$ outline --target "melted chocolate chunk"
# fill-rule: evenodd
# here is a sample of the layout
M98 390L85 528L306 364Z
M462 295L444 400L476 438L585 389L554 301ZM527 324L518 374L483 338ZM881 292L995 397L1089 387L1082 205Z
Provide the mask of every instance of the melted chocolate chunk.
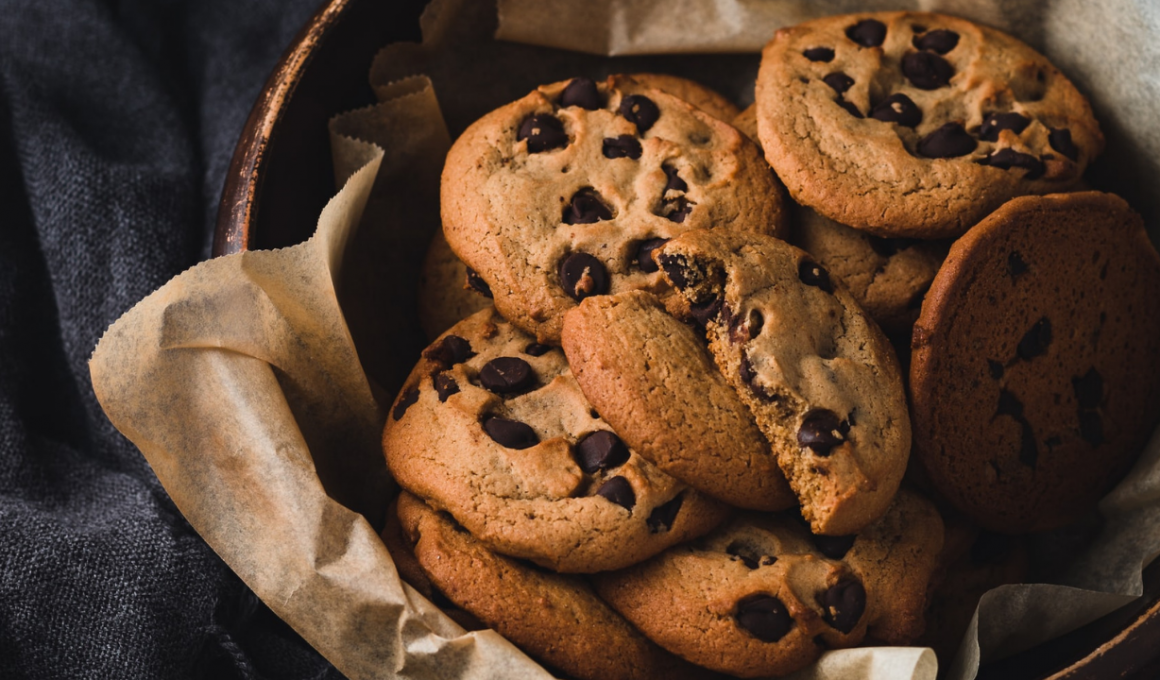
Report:
M666 276L674 286L681 290L688 288L690 284L689 279L685 276L688 269L687 263L683 257L678 255L661 254L658 259L661 267L664 271Z
M656 104L650 99L642 95L628 95L623 98L618 109L618 114L636 125L639 134L643 134L654 125L659 118L660 112Z
M823 77L823 81L835 91L839 94L846 92L855 82L853 78L842 72L834 72Z
M848 113L856 118L861 119L865 117L857 107L857 106L851 102L847 101L840 97L834 100L839 106L848 112Z
M1004 365L995 360L987 359L990 376L995 380L998 380L1002 378L1005 372Z
M568 138L564 131L562 122L550 114L535 114L526 118L522 123L517 134L517 141L527 140L527 149L529 153L538 153L567 146Z
M1004 389L1000 391L996 414L1001 415L1010 416L1018 419L1023 417L1023 406L1020 400L1010 391Z
M1009 554L1012 548L1012 540L1009 536L984 530L979 534L971 548L970 557L971 562L977 565L992 564L997 563Z
M601 470L617 467L628 461L630 454L628 448L618 436L611 431L601 430L584 435L577 443L574 449L574 458L583 472L591 474Z
M937 29L920 36L915 36L913 40L913 45L920 50L927 50L935 52L941 55L945 55L957 46L959 39L959 35L955 32L944 29Z
M596 110L602 107L603 103L597 85L591 78L579 77L570 81L561 94L559 105L563 107L578 106L587 110Z
M566 224L591 224L599 221L612 219L612 215L610 210L602 201L598 193L593 188L583 188L575 193L563 212L562 221Z
M596 494L630 511L634 507L636 499L635 494L631 485L625 477L621 476L617 476L608 480L597 489Z
M605 157L609 159L626 158L637 160L641 157L642 151L642 146L635 136L631 135L619 135L618 137L612 138L604 138L602 146L602 152Z
M419 390L416 386L404 392L399 399L392 412L392 418L396 421L401 419L409 407L418 401L419 395Z
M527 390L535 381L535 373L531 367L525 360L515 357L500 357L490 361L481 368L479 375L480 383L485 389L498 394L514 394Z
M1069 129L1050 129L1048 139L1050 147L1073 161L1078 161L1079 149L1074 143Z
M690 313L694 320L701 326L707 326L709 322L716 319L720 313L723 307L723 299L720 297L714 297L702 302L690 304Z
M636 262L640 269L646 273L653 273L658 271L659 269L652 256L654 251L667 243L669 239L661 238L654 238L640 242L635 258Z
M887 28L883 23L874 19L865 19L847 28L846 35L852 41L864 47L873 47L882 45L885 39Z
M921 110L907 95L900 93L896 93L886 98L871 110L869 117L886 122L893 122L906 127L914 128L921 123L923 115Z
M678 176L678 171L675 167L664 165L662 169L667 178L665 189L665 194L670 190L681 191L683 192L688 190L687 183Z
M986 141L994 142L998 141L1000 130L1010 130L1017 135L1022 133L1025 128L1031 123L1030 119L1012 111L1011 113L991 113L986 115L978 132L980 138Z
M850 633L856 626L865 610L866 600L866 594L862 584L854 580L846 580L838 583L831 587L819 596L819 603L824 611L823 618L830 626L843 633Z
M1007 266L1007 274L1014 280L1029 270L1027 263L1023 259L1021 255L1018 251L1013 251L1008 255Z
M496 442L508 448L520 450L532 447L539 443L539 437L531 427L522 422L489 415L483 422L483 427L487 434Z
M1103 399L1104 388L1102 376L1094 367L1081 377L1076 377L1072 379L1073 388L1079 409L1089 410L1099 408Z
M682 492L669 501L655 508L650 514L646 521L646 525L651 533L660 533L669 531L672 527L683 503L684 493Z
M762 566L762 557L761 552L751 545L743 541L734 541L726 547L726 552L738 561L742 562L748 569L755 570Z
M492 299L493 295L489 286L483 278L473 269L467 267L466 271L468 287L481 294L488 299Z
M851 548L856 540L856 535L853 534L844 536L834 536L814 535L813 540L816 547L822 554L828 558L838 560L842 559Z
M445 368L449 368L454 365L465 361L475 355L468 341L460 336L452 335L446 335L439 343L424 350L423 357L440 364Z
M693 204L682 196L665 202L663 210L665 211L664 216L669 220L676 223L683 223L690 212Z
M1021 434L1019 458L1020 462L1032 468L1036 466L1038 455L1038 448L1036 438L1032 426L1025 418L1020 418L1021 430Z
M814 409L806 414L797 435L797 440L800 446L811 449L815 454L823 457L830 455L832 449L844 443L849 428L848 424L841 422L837 414L827 409Z
M978 161L981 164L1006 170L1013 168L1022 168L1026 171L1022 177L1027 180L1033 180L1043 176L1046 168L1043 162L1034 156L1018 152L1005 147Z
M445 372L441 372L434 377L433 383L438 396L441 403L446 401L450 396L460 392L460 389L453 376Z
M759 640L769 643L776 642L785 636L792 628L794 621L783 603L773 595L759 593L742 598L737 604L733 617L737 626Z
M539 357L551 351L552 347L547 345L533 342L524 348L524 353L534 357Z
M806 49L802 54L809 60L813 62L829 62L834 58L835 54L833 49L825 47L817 47Z
M562 285L566 293L575 300L579 301L593 295L601 295L607 293L609 285L607 270L598 259L586 253L578 252L569 255L561 261L559 272Z
M930 133L919 141L916 149L920 155L930 158L946 158L959 157L971 153L977 146L977 142L959 123L946 123Z
M916 87L923 90L934 90L946 86L955 73L953 66L943 58L930 52L923 51L906 54L902 60L902 70L907 79Z
M827 270L817 263L807 259L803 259L799 264L798 277L804 284L818 288L827 293L833 293L833 286L829 276Z
M1017 347L1017 355L1024 360L1030 360L1045 353L1053 340L1051 322L1047 317L1043 317L1033 325L1020 341Z
M1094 446L1098 446L1106 441L1104 437L1101 415L1096 411L1082 410L1079 413L1079 421L1081 437L1090 444Z

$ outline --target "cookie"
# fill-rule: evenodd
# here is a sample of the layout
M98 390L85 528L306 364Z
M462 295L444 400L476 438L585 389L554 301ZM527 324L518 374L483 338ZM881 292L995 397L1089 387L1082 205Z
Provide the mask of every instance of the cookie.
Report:
M589 572L620 568L641 561L669 546L707 532L725 517L726 509L664 473L627 447L585 399L571 373L561 350L541 345L489 308L461 322L424 351L389 412L382 440L389 469L401 486L447 512L493 550L563 572Z
M564 316L563 347L576 380L587 398L627 444L664 471L704 493L738 507L766 510L781 510L796 505L796 500L769 446L743 402L719 372L707 350L691 329L668 314L656 297L642 290L586 299Z
M654 256L669 282L688 300L694 318L707 325L710 349L721 372L750 409L777 456L781 468L802 505L802 513L816 533L830 535L853 534L885 513L905 472L910 446L910 427L902 378L892 347L846 289L805 252L775 238L725 232L696 231L668 242Z
M696 668L657 647L597 597L588 583L580 577L550 573L519 561L494 554L446 515L441 515L416 496L403 492L397 502L399 520L405 537L425 575L458 606L462 607L532 656L580 680L650 680L654 678L710 678L712 674Z
M913 405L915 453L936 489L967 516L989 530L1005 533L1040 531L1064 525L1085 514L1129 467L1156 426L1160 408L1160 261L1144 230L1141 218L1116 196L1095 192L1013 199L954 243L928 294L914 330L910 383Z
M740 114L740 109L721 94L695 81L674 75L655 73L634 73L630 77L644 87L662 91L678 98L722 121L728 123Z
M420 324L428 339L436 338L459 321L477 312L492 306L491 293L485 282L463 264L451 249L441 231L437 231L433 237L425 256L420 278L418 297L418 311Z
M593 580L601 597L659 645L696 664L741 677L783 676L810 663L825 649L855 646L868 636L904 644L920 633L926 590L942 544L942 523L931 503L905 490L887 514L858 535L841 538L814 536L791 514L744 513L709 535L690 544L674 547L648 562L624 571L600 575Z
M756 104L752 104L739 113L731 122L732 125L753 141L760 147L760 140L758 135L757 122L757 113Z
M441 210L445 235L455 253L486 282L502 315L543 343L558 344L563 313L587 296L639 289L661 292L665 286L647 254L659 242L692 229L721 227L737 231L780 235L784 225L781 190L754 145L733 128L668 93L646 88L626 76L613 76L601 83L582 78L541 87L523 99L487 114L464 132L449 152L441 182Z
M795 209L790 242L809 253L833 276L842 281L858 303L889 336L909 336L912 326L917 319L922 300L949 249L949 242L899 238L883 238L842 225L803 205Z
M1103 150L1103 138L1087 100L1059 70L1033 49L1005 33L950 16L918 12L878 12L822 18L779 30L763 52L756 88L758 130L766 157L795 200L840 223L886 237L944 238L957 236L1014 196L1065 191L1079 180L1086 166Z

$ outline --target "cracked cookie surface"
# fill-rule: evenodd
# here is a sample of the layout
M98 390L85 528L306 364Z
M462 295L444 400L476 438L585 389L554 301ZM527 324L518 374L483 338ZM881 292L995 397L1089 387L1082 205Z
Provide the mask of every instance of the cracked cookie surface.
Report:
M802 507L802 513L817 534L840 535L855 532L884 514L897 490L906 467L910 446L910 426L902 378L892 346L844 287L805 252L776 238L697 230L670 241L654 256L668 280L689 303L692 316L708 327L709 347L722 374L749 408L777 456L779 464Z
M543 342L558 344L563 313L585 297L634 289L662 292L664 284L646 254L659 242L695 228L717 228L779 235L785 220L781 187L752 143L732 127L672 95L646 87L626 76L613 76L600 83L581 78L542 87L522 99L487 114L463 133L450 150L441 183L441 210L445 235L454 252L489 285L497 308L508 319Z
M1062 73L1033 49L1005 33L950 16L918 12L881 12L828 17L781 29L764 49L756 87L757 125L765 155L795 199L844 224L882 236L937 238L957 236L1011 197L1069 190L1103 146L1103 138L1086 99Z
M1095 192L1013 199L955 242L928 295L913 333L910 378L914 420L915 454L934 486L967 516L990 530L1007 533L1048 530L1078 519L1113 485L1140 452L1160 416L1160 258L1147 238L1141 218L1116 196Z
M489 308L459 323L424 351L422 359L408 377L389 414L382 441L389 469L401 486L447 512L493 550L563 572L590 572L620 568L640 561L676 543L705 533L722 520L728 510L668 475L627 447L589 404L569 370L562 351L537 343Z

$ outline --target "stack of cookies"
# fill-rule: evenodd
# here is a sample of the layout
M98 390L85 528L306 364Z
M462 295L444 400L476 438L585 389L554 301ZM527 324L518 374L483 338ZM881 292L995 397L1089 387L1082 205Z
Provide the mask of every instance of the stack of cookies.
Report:
M963 621L951 603L977 598L990 584L1021 579L1027 559L996 556L997 536L1058 527L1084 514L1130 465L1160 414L1160 263L1136 214L1112 194L1071 192L1104 143L1086 100L1064 76L1034 50L1004 34L941 14L895 12L833 17L778 31L763 53L754 106L742 112L718 94L687 80L651 74L555 82L483 117L462 134L448 155L441 188L443 230L427 254L421 303L424 326L433 338L390 409L383 442L389 468L403 489L383 534L403 578L470 627L492 627L560 674L584 679L784 675L805 666L827 648L953 639L954 631L925 629L931 599L936 621Z

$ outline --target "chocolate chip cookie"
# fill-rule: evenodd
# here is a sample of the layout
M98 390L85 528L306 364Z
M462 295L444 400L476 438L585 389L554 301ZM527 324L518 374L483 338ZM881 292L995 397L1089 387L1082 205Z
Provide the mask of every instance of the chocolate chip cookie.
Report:
M561 350L542 345L489 309L463 320L426 350L404 385L388 415L383 441L388 467L401 486L446 511L493 550L564 572L589 572L620 568L638 562L669 546L707 532L725 517L725 508L669 476L627 447L584 397L571 374Z
M526 97L486 115L465 131L449 152L441 183L441 209L445 235L455 253L482 278L493 294L496 308L516 325L545 343L558 343L563 313L586 297L635 289L663 291L661 277L646 255L659 242L695 228L721 228L745 232L780 234L784 223L781 189L753 144L733 128L668 93L645 87L625 76L613 76L599 84L583 77L542 87Z
M807 253L775 238L717 231L693 231L665 244L654 256L668 280L688 302L692 319L707 327L710 349L722 374L750 409L777 456L781 468L802 505L802 513L816 533L830 535L852 534L882 516L890 504L905 472L910 446L910 426L902 378L892 346L844 287Z
M1005 33L950 16L918 12L882 12L828 17L781 29L764 49L756 87L757 123L765 155L795 200L843 224L886 237L943 238L957 236L1012 197L1069 190L1103 146L1103 138L1087 100L1061 72L1033 49Z
M868 634L876 639L905 643L921 632L925 593L942 544L942 523L930 502L904 490L887 515L855 536L837 537L813 536L793 514L743 513L720 529L690 544L678 546L641 565L619 572L600 575L594 580L599 594L638 628L663 647L699 665L741 677L781 676L811 663L825 648L857 646Z
M1045 530L1067 524L1084 514L1130 466L1157 424L1160 406L1160 258L1148 239L1140 217L1119 197L1095 192L1014 199L972 229L952 247L929 292L914 330L910 382L913 404L915 453L935 487L966 515L992 531L1011 533Z
M579 577L556 574L492 553L447 515L439 513L414 495L403 492L396 504L402 532L424 574L453 602L536 658L580 680L650 680L654 678L709 678L712 674L688 664L657 647L596 596L586 581Z
M631 447L667 473L720 500L741 508L779 510L796 505L796 500L770 448L745 405L714 365L713 360L693 330L668 314L655 296L641 290L587 299L564 316L563 348L577 381L587 398Z

